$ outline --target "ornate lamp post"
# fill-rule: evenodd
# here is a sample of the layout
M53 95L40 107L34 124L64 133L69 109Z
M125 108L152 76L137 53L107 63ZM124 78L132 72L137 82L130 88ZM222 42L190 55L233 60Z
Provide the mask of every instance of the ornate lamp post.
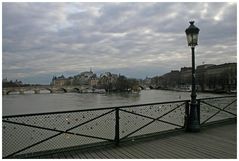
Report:
M191 48L192 54L192 86L191 97L191 101L189 115L188 126L187 128L189 131L196 132L200 131L200 127L199 112L199 107L196 100L196 96L195 79L195 46L198 45L198 41L199 27L198 29L195 25L194 27L194 21L190 21L190 26L185 30L187 38L188 44Z

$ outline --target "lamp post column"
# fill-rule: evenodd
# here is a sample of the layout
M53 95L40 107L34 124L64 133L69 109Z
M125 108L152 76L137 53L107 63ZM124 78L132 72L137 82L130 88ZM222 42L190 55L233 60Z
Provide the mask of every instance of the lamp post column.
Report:
M195 83L196 85L195 80L195 47L191 47L192 53L192 84L191 82L192 86L191 89L192 87L191 94L191 104L196 104L196 90Z
M198 114L198 105L196 99L196 81L195 83L196 78L195 73L195 47L193 46L191 47L192 53L192 84L191 97L190 114L189 125L188 130L192 132L196 132L200 131L200 124Z

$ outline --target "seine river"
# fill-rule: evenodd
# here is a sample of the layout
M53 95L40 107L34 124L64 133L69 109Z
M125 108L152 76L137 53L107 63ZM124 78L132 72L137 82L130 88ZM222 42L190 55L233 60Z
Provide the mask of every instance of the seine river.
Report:
M115 106L126 105L138 104L159 102L181 100L190 99L190 92L181 92L162 90L142 90L139 94L125 93L102 94L86 93L82 94L80 93L68 93L50 94L44 93L46 94L27 94L19 95L21 94L9 95L4 95L3 98L3 112L2 110L3 115L24 114L31 113L50 112L59 111L74 110L94 108L109 107ZM222 95L206 93L198 93L197 98L213 97L218 96L222 96Z

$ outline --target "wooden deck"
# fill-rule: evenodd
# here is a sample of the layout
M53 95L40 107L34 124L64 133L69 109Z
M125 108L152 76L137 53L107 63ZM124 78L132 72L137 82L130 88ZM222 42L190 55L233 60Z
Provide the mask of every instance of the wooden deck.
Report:
M175 135L171 135L166 137L156 138L148 140L133 142L127 142L123 143L118 147L114 146L100 147L102 148L83 150L79 151L79 150L72 151L44 156L43 156L37 158L56 158L95 159L116 159L121 158L126 159L135 158L133 159L142 158L146 159L175 158L180 158L184 159L197 158L236 158L237 156L237 141L236 123L231 123L231 124L209 127L201 129L201 133L189 133L181 132Z

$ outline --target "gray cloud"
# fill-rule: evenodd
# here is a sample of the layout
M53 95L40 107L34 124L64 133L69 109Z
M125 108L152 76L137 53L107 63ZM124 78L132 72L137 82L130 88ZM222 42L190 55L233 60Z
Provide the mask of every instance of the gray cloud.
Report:
M161 74L165 72L185 66L191 66L191 61L190 50L186 44L185 30L189 25L188 21L193 20L197 22L194 24L200 28L199 45L196 49L196 61L198 65L203 62L216 64L230 62L236 62L237 44L236 40L237 30L237 18L236 14L237 10L236 3L161 3L163 2L155 3L8 3L4 2L2 14L3 38L3 77L7 77L10 79L20 79L32 83L49 83L52 76L61 73L66 75L75 74L90 69L91 66L97 72L107 71L118 72L133 77L143 78L147 76Z

